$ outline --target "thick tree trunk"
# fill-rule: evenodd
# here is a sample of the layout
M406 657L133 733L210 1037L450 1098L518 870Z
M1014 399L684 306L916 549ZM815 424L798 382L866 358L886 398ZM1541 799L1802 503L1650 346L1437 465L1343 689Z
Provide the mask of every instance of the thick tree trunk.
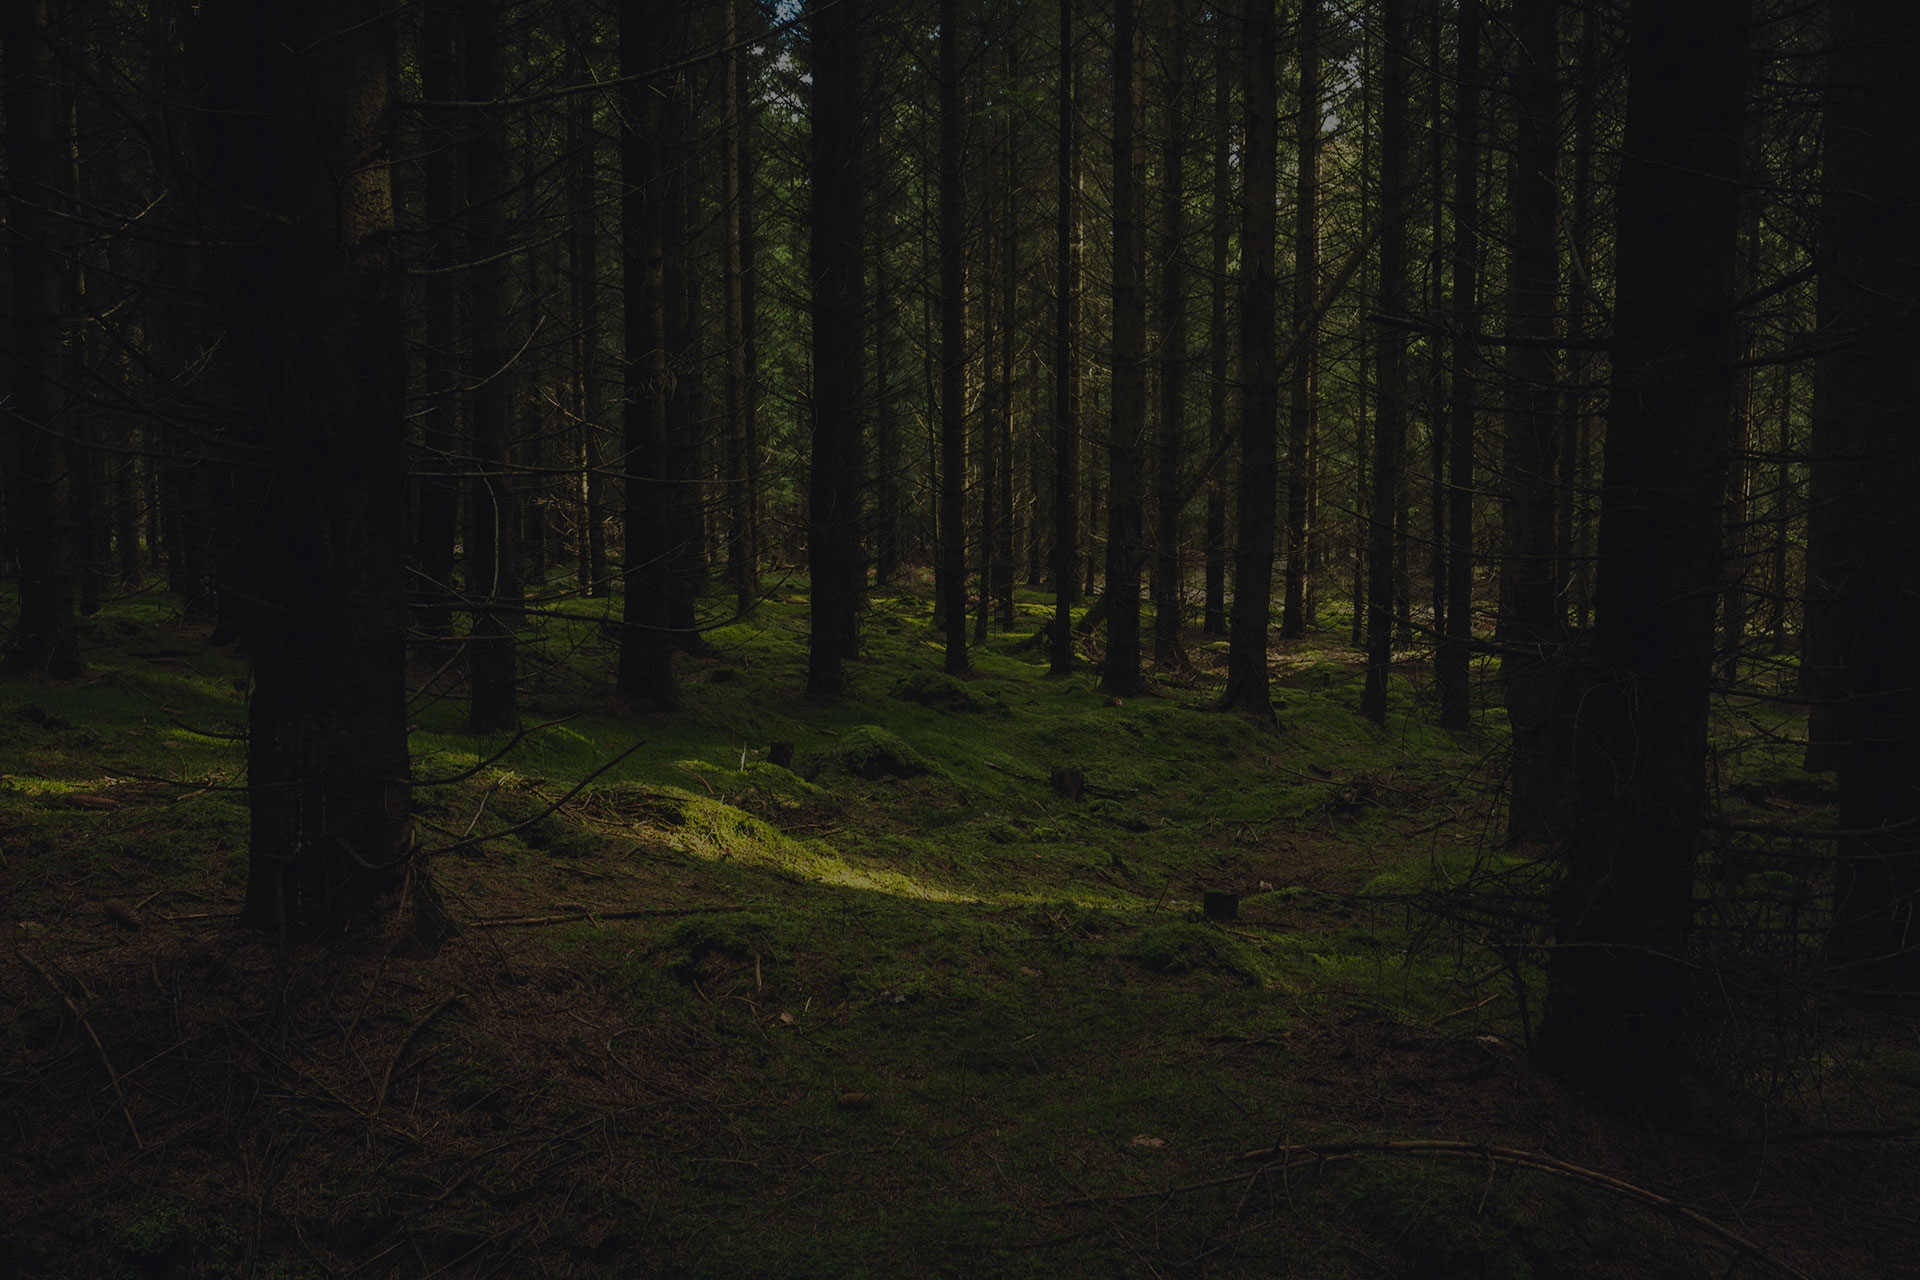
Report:
M1686 954L1706 779L1708 709L1732 355L1734 266L1747 30L1745 6L1717 0L1635 0L1630 17L1627 111L1618 202L1613 395L1608 408L1594 638L1584 669L1560 676L1576 687L1580 716L1574 745L1578 811L1551 906L1554 940L1538 1051L1551 1066L1611 1106L1670 1121L1686 1112L1683 1074L1689 970Z
M723 0L723 41L726 48L723 97L722 218L723 239L726 444L727 541L726 546L727 575L734 588L737 610L744 614L752 605L759 586L752 527L753 495L748 473L748 457L752 450L748 417L749 386L748 382L745 301L746 100L738 51L735 0Z
M1261 721L1272 721L1268 646L1276 524L1278 380L1276 349L1275 209L1277 196L1276 25L1273 0L1252 0L1244 38L1242 71L1245 129L1241 211L1240 362L1242 374L1241 456L1237 500L1237 538L1227 677L1222 706L1244 712Z
M1913 201L1920 168L1905 130L1920 102L1920 17L1898 0L1847 0L1834 6L1832 90L1826 113L1822 238L1833 259L1821 277L1821 327L1834 338L1818 362L1827 411L1844 432L1834 455L1822 448L1820 466L1832 469L1840 501L1829 560L1828 650L1842 656L1831 675L1841 827L1851 833L1841 841L1829 954L1853 984L1920 987L1920 943L1912 929L1920 878L1915 832L1920 826L1920 565L1920 443L1913 421L1920 385L1912 358L1917 326L1912 301L1920 295L1920 218Z
M9 490L9 515L18 540L21 616L14 643L3 664L7 670L66 680L84 671L74 616L74 541L70 455L65 435L71 434L61 365L66 334L59 317L68 312L59 247L67 237L56 205L71 176L61 152L68 135L59 108L63 96L55 79L46 0L20 0L7 6L3 31L10 257L13 275L12 390L8 432L17 443L8 462L23 482Z
M446 933L446 922L413 845L405 699L403 615L405 382L388 147L396 47L391 11L381 5L345 2L325 8L246 4L211 5L204 30L210 95L209 188L232 232L220 240L235 362L248 407L251 504L240 549L251 599L253 690L249 710L250 863L243 922L291 938L330 938L363 931L404 904L403 926L415 943L432 946Z
M608 594L609 580L605 530L606 504L601 438L599 262L599 242L596 200L598 177L599 134L594 125L595 95L580 94L569 104L567 138L571 160L568 173L570 288L573 319L572 358L572 405L578 442L576 462L580 469L576 547L579 582L590 598ZM568 83L581 83L594 59L595 24L589 19L578 20L570 31L567 57Z

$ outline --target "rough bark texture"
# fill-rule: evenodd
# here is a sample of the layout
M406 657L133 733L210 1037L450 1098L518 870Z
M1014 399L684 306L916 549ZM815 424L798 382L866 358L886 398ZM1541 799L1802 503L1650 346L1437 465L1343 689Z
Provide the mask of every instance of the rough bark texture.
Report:
M67 436L73 425L65 410L62 370L64 327L58 319L66 310L59 248L66 232L55 208L71 177L60 151L68 136L59 108L62 96L55 81L46 0L22 0L8 5L3 29L10 258L12 269L12 393L7 432L15 444L5 462L22 480L8 491L10 523L18 540L21 613L14 644L4 661L7 670L64 679L83 672L74 616L74 530Z
M945 625L945 671L958 675L967 669L964 508L965 429L964 412L965 343L964 334L964 215L961 164L962 121L959 97L958 21L956 0L939 0L939 119L940 403L940 481L939 526L942 602L940 611Z
M1571 817L1569 728L1556 695L1559 677L1549 661L1562 636L1556 578L1556 470L1560 424L1552 340L1558 307L1557 68L1558 59L1557 0L1539 0L1518 10L1517 140L1511 201L1511 253L1507 288L1508 332L1518 343L1508 352L1503 415L1506 431L1506 522L1499 632L1504 648L1502 672L1514 754L1508 829L1509 844L1550 841L1565 833Z
M1400 482L1407 426L1405 330L1393 325L1376 334L1376 407L1372 503L1368 545L1367 636L1368 662L1360 709L1375 724L1386 723L1387 687L1394 632L1395 513L1403 511ZM1379 312L1392 319L1405 315L1407 299L1406 198L1408 151L1408 26L1405 0L1385 0L1380 218L1381 228Z
M1821 282L1821 324L1834 342L1819 363L1827 411L1838 428L1837 455L1823 455L1821 466L1834 468L1840 508L1829 567L1832 596L1828 616L1837 668L1829 677L1838 708L1834 722L1842 829L1855 833L1842 842L1829 953L1855 982L1911 989L1920 983L1920 940L1912 928L1920 878L1915 832L1920 826L1920 548L1920 440L1913 420L1920 389L1912 354L1917 334L1913 300L1920 295L1920 212L1914 201L1920 170L1906 126L1920 105L1920 16L1897 0L1848 0L1833 7L1833 66L1825 134L1827 160L1823 237L1833 259Z
M1108 693L1125 696L1141 689L1140 582L1143 534L1143 470L1141 454L1146 431L1146 301L1142 217L1145 153L1141 141L1142 58L1138 46L1137 0L1116 0L1114 69L1113 192L1113 365L1108 467L1109 483L1106 561L1107 645L1101 669L1101 687Z
M446 924L413 847L405 698L403 622L405 379L387 134L396 54L391 13L371 2L319 7L237 3L209 6L204 31L210 107L209 189L231 233L221 247L235 365L247 403L246 453L253 462L241 555L249 595L254 684L249 706L248 791L252 830L244 923L291 938L335 937L364 930L404 900L413 909L403 920L416 943L435 944Z
M637 77L658 62L665 42L658 16L650 6L628 5L620 12L619 57L625 81L621 89L624 123L620 146L623 190L621 212L624 277L624 341L627 397L623 415L625 556L623 618L616 687L621 694L655 708L668 709L680 705L670 629L671 500L666 469L667 368L665 347L664 222L665 178L658 164L665 126L664 86Z
M1154 659L1156 666L1170 666L1181 659L1182 587L1180 535L1184 503L1180 464L1185 447L1183 420L1188 353L1187 282L1184 241L1186 233L1185 146L1185 73L1186 47L1184 7L1175 0L1165 0L1161 17L1167 31L1161 149L1161 234L1158 315L1159 366L1158 443L1154 484L1156 519L1151 590L1154 606Z
M1448 730L1465 731L1471 723L1469 664L1472 640L1474 539L1473 516L1478 363L1476 350L1466 336L1477 327L1479 272L1479 88L1480 0L1459 0L1457 42L1457 81L1454 115L1455 151L1452 194L1451 307L1456 334L1452 342L1448 446L1447 572L1445 634L1434 659L1441 703L1440 722Z
M1078 598L1079 478L1078 364L1075 345L1079 270L1074 182L1077 144L1075 121L1076 73L1071 0L1059 0L1059 116L1057 128L1055 238L1056 276L1053 388L1054 506L1053 580L1056 612L1051 627L1050 675L1065 676L1071 671L1073 652L1072 606Z
M1306 632L1306 593L1310 557L1308 516L1309 466L1308 449L1316 417L1317 322L1313 314L1319 290L1318 218L1320 137L1324 127L1324 109L1321 101L1320 0L1302 0L1298 35L1299 95L1294 126L1297 155L1294 236L1295 275L1292 296L1293 323L1296 334L1302 335L1290 376L1287 448L1288 491L1286 536L1287 564L1281 631L1283 638L1301 639Z
M1275 346L1275 208L1277 192L1276 25L1272 0L1257 0L1250 6L1243 48L1243 85L1246 157L1242 167L1240 338L1242 381L1241 457L1237 501L1237 538L1227 680L1222 704L1267 722L1273 719L1268 666L1268 638L1276 523L1278 376Z
M857 616L866 578L860 533L862 417L867 409L864 397L863 174L861 163L862 9L857 0L817 8L811 18L813 57L811 260L814 387L808 522L811 618L807 689L817 695L836 695L844 686L844 663L857 652Z
M470 415L474 475L470 492L467 591L474 608L468 648L470 685L469 729L478 733L512 727L517 721L517 657L513 632L523 603L518 564L517 511L511 462L512 404L517 375L508 365L504 308L508 285L503 199L505 192L504 121L496 110L483 110L467 146L467 175L471 250L477 261L471 288ZM493 102L501 96L503 82L499 0L463 0L462 28L468 92L476 101Z
M1589 659L1564 681L1578 688L1579 721L1574 736L1578 812L1551 908L1555 942L1538 1051L1553 1068L1614 1107L1672 1120L1686 1111L1683 1071L1689 969L1685 958L1705 787L1708 706L1731 372L1739 142L1747 30L1741 6L1710 0L1636 0L1630 21L1628 101L1618 208L1614 386L1607 419L1595 628Z

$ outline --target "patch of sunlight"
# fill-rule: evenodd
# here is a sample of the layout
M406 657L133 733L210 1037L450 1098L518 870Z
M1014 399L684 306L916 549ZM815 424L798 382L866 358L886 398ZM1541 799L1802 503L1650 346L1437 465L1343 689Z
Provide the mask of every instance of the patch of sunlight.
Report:
M746 865L766 867L788 875L839 887L865 889L923 901L974 903L980 899L896 872L853 868L818 841L797 841L771 825L735 807L714 800L688 796L681 805L680 825L666 833L667 842L686 854L712 861L727 860Z

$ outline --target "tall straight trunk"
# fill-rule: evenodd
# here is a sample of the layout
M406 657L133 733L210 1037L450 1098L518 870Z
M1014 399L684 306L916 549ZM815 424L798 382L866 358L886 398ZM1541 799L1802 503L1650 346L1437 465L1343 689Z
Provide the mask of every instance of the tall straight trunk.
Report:
M427 239L431 270L423 279L424 364L422 419L423 459L418 469L416 553L423 578L417 595L424 606L421 627L431 635L450 636L453 628L454 574L462 481L457 473L467 469L460 455L456 301L458 276L451 271L455 256L449 231L456 214L459 152L453 118L449 110L439 107L426 113L422 188L426 223L434 231ZM446 102L455 98L456 28L451 0L434 0L424 6L420 51L423 95L430 101Z
M17 441L7 469L17 468L23 483L9 491L9 514L17 529L20 576L20 625L4 661L6 669L66 680L84 671L74 616L74 541L70 458L65 436L70 433L62 366L66 335L60 317L69 311L63 288L59 245L67 238L58 205L71 177L61 151L67 136L59 108L63 96L55 76L46 0L22 0L8 5L3 29L10 255L13 275L12 398L8 432Z
M606 504L600 416L602 407L598 361L600 327L597 205L599 135L593 122L597 95L577 94L568 106L567 139L570 161L567 181L569 229L569 282L573 320L572 353L572 410L576 419L577 461L580 468L577 553L579 582L590 597L604 597L608 591L608 564L605 534ZM581 83L593 61L595 25L590 18L581 18L570 32L567 54L568 83Z
M860 100L863 72L863 7L858 0L839 0L810 9L813 63L810 250L812 279L813 411L808 517L808 555L811 584L811 614L807 688L812 694L834 696L844 689L844 663L857 652L857 619L866 576L860 537L862 416L866 413L864 356L866 311L863 284L864 171L862 163Z
M990 429L998 433L996 492L997 497L995 571L990 581L982 581L983 594L991 592L997 624L1004 631L1012 628L1015 620L1014 593L1015 580L1013 474L1014 440L1014 379L1019 269L1019 207L1016 112L1010 109L1006 114L1002 144L1004 215L999 221L1002 276L999 328L1001 334L998 415ZM1006 72L1009 83L1013 82L1012 43L1017 37L1010 34Z
M223 225L215 247L235 372L243 393L249 505L238 550L249 591L252 669L248 743L249 865L242 923L287 939L361 937L397 914L409 942L431 948L448 929L413 838L406 711L404 622L406 382L389 147L397 47L391 7L357 0L326 7L212 6L200 34L208 80L208 204Z
M1384 726L1387 710L1387 683L1394 638L1396 515L1404 509L1400 491L1407 422L1405 330L1390 326L1376 335L1376 407L1372 504L1369 534L1367 608L1367 668L1360 709L1371 721ZM1384 0L1381 183L1378 214L1381 225L1379 312L1390 319L1404 316L1407 310L1407 253L1404 221L1409 145L1407 0Z
M1481 0L1458 0L1456 95L1453 122L1456 149L1453 169L1450 303L1454 332L1450 354L1451 367L1448 441L1447 598L1444 637L1435 658L1443 728L1464 732L1471 724L1469 661L1473 636L1473 521L1477 391L1476 352L1470 338L1478 324L1480 210L1478 196L1480 108L1479 63Z
M974 436L978 523L977 548L979 585L973 643L982 644L987 640L992 604L991 585L996 576L998 497L998 403L1003 390L1000 380L998 314L995 304L997 292L1005 282L990 268L979 271L981 368L980 417ZM983 235L990 245L997 219L989 183L982 183L981 220Z
M689 207L692 196L692 169L698 154L690 112L690 87L684 73L673 76L665 100L664 158L669 166L663 176L662 235L663 338L668 381L663 459L667 496L668 622L676 648L698 649L702 641L695 620L695 601L705 579L701 454L704 390L698 338L702 314ZM684 48L689 43L682 16L670 38L673 48Z
M1052 563L1055 610L1051 633L1050 674L1063 677L1071 671L1073 651L1071 609L1078 593L1079 471L1078 373L1075 340L1079 263L1076 230L1075 172L1077 141L1075 122L1076 74L1072 0L1060 0L1055 230L1056 283L1053 367L1054 533Z
M1737 681L1746 635L1750 602L1747 580L1752 571L1756 537L1751 525L1752 494L1757 464L1753 454L1756 431L1754 393L1755 370L1749 366L1736 374L1730 420L1729 463L1724 522L1727 566L1720 605L1719 676L1726 683ZM1735 286L1742 295L1752 292L1758 281L1760 269L1760 209L1758 200L1749 196L1742 211L1741 246ZM1759 325L1751 315L1740 318L1736 348L1742 360L1752 356Z
M1116 0L1113 96L1113 366L1108 447L1109 483L1106 564L1106 652L1102 663L1101 688L1111 694L1128 696L1141 689L1140 586L1143 532L1142 450L1146 428L1146 300L1142 217L1145 155L1141 134L1143 64L1137 31L1138 0Z
M1549 1065L1612 1107L1668 1122L1686 1114L1683 1079L1690 966L1686 953L1706 785L1710 684L1731 372L1740 143L1745 99L1746 4L1721 0L1634 0L1629 19L1626 116L1618 200L1613 383L1606 428L1595 630L1578 697L1579 720L1573 741L1578 808L1549 910L1555 945L1548 955L1548 989L1537 1049Z
M734 588L737 609L744 614L750 607L759 584L752 542L752 494L747 475L747 460L751 447L746 409L749 397L745 324L745 261L746 119L734 0L722 0L723 43L725 47L722 117L722 208L725 374L727 535L726 552L727 575Z
M1920 228L1913 200L1920 167L1904 131L1920 103L1920 23L1911 7L1892 0L1846 0L1833 6L1833 55L1823 141L1826 149L1821 238L1833 258L1820 281L1821 322L1846 339L1826 348L1817 364L1839 452L1819 449L1820 466L1837 472L1838 490L1846 495L1836 522L1828 626L1844 661L1829 677L1835 698L1841 838L1828 954L1850 984L1911 990L1920 985L1920 954L1912 931L1916 902L1920 902L1920 860L1913 833L1920 824L1920 505L1920 449L1912 419L1920 385L1912 360L1920 279L1914 251Z
M902 564L903 506L902 502L900 428L894 381L894 344L895 309L889 292L896 285L888 269L890 237L884 232L885 222L876 228L873 247L873 334L875 398L875 513L874 550L876 586L891 583Z
M1427 7L1428 32L1424 53L1426 64L1428 150L1426 160L1426 192L1429 220L1423 308L1427 315L1437 317L1446 313L1444 286L1448 258L1445 220L1447 208L1446 145L1449 136L1445 108L1444 40L1446 19L1439 3ZM1436 338L1426 342L1425 406L1428 426L1427 563L1429 627L1425 630L1436 651L1446 625L1446 560L1448 424L1447 346Z
M1277 33L1273 0L1252 0L1244 37L1242 73L1245 131L1241 210L1240 357L1242 387L1241 451L1237 501L1237 537L1227 679L1222 704L1267 722L1274 719L1267 664L1276 524L1278 381L1276 350L1275 262L1278 124L1276 110Z
M658 64L668 43L659 15L651 6L623 5L619 17L622 123L620 153L623 190L621 205L622 255L625 263L623 337L626 395L623 417L624 533L623 618L615 689L624 696L663 710L680 706L681 697L674 671L670 627L671 497L666 468L667 394L664 210L667 181L660 164L665 142L667 85L643 75Z
M1595 414L1592 384L1603 366L1586 344L1603 305L1593 286L1597 238L1593 212L1598 96L1601 79L1598 18L1591 10L1580 13L1579 70L1573 97L1572 187L1567 236L1571 269L1566 293L1569 298L1567 420L1563 427L1559 555L1559 586L1566 598L1563 613L1574 628L1585 631L1590 621L1592 586L1592 481Z
M1281 629L1282 638L1303 638L1307 625L1306 592L1311 557L1308 542L1309 441L1313 433L1317 409L1314 381L1317 358L1317 327L1311 315L1319 289L1318 219L1320 138L1324 128L1320 60L1321 0L1302 0L1298 31L1299 93L1295 122L1296 166L1294 242L1295 274L1292 296L1293 326L1302 336L1290 378L1287 445L1288 449L1287 566Z
M517 664L513 629L523 603L517 564L517 516L510 453L516 374L508 365L504 309L508 288L503 198L505 194L504 121L497 109L481 108L467 151L468 215L472 251L479 264L473 271L471 298L471 422L474 464L470 498L467 589L472 603L472 625L468 645L470 689L469 729L476 733L512 727L517 721ZM463 40L468 94L475 102L492 103L503 97L500 0L463 0Z
M1506 528L1499 630L1504 647L1502 673L1514 754L1507 834L1511 844L1557 839L1569 818L1570 786L1564 736L1568 723L1548 660L1563 637L1556 567L1556 506L1560 424L1553 351L1558 295L1558 0L1541 0L1518 11L1516 90L1518 111L1508 286L1509 334L1517 343L1508 353L1503 417L1506 431Z
M967 670L964 501L965 437L964 193L961 174L962 119L959 92L957 0L939 0L939 130L940 394L940 477L939 532L945 630L945 671L957 675Z
M1229 362L1228 325L1228 268L1231 232L1232 194L1231 72L1233 49L1224 17L1217 10L1214 25L1214 54L1210 260L1208 447L1210 455L1222 449L1227 430ZM1210 637L1227 636L1226 585L1228 555L1226 487L1215 466L1207 477L1205 515L1205 574L1203 632Z
M1181 459L1185 444L1183 421L1188 345L1185 261L1186 195L1184 174L1186 22L1179 0L1165 0L1162 17L1167 30L1161 165L1162 194L1159 311L1160 374L1158 416L1159 435L1155 485L1156 526L1151 591L1154 603L1154 660L1157 666L1170 666L1179 660L1182 617L1180 550L1182 515Z

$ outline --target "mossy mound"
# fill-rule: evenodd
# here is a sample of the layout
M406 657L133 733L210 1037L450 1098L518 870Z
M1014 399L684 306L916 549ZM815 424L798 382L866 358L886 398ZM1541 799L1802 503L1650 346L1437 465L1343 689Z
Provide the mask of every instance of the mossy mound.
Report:
M932 709L950 713L979 713L1010 714L1009 710L998 697L977 692L960 679L944 672L914 671L896 682L891 691L894 698Z
M830 755L831 764L857 777L873 780L922 776L933 772L933 766L904 739L894 732L876 725L861 725L847 731Z

